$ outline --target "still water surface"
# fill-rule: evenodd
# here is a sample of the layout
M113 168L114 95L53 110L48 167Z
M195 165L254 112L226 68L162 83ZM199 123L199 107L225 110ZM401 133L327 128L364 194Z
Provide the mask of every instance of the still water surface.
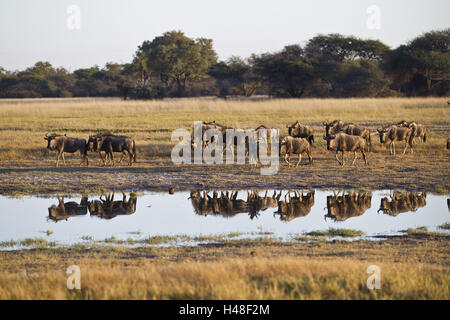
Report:
M341 228L362 230L366 236L398 234L400 230L425 226L432 231L443 231L437 227L450 220L450 214L446 196L421 193L399 193L393 194L388 191L378 191L354 193L347 192L336 194L332 191L317 190L313 192L275 191L259 191L259 194L245 191L231 192L178 192L174 194L147 192L135 198L115 192L113 199L112 194L82 198L46 198L26 196L20 199L0 196L0 241L16 240L39 237L65 245L81 242L84 235L100 241L112 236L118 239L138 239L158 235L215 235L239 232L248 238L264 232L270 232L272 237L287 240L302 233L331 228ZM43 232L50 229L51 236Z

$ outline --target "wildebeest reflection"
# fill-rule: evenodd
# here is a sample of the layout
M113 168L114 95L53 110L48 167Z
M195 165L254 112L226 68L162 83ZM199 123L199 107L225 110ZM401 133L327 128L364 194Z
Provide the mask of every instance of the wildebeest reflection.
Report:
M114 201L114 192L106 195L102 195L99 200L89 201L88 208L91 216L96 216L102 219L111 219L119 215L129 215L135 213L136 209L137 197L129 195L128 201L124 192L122 192L123 196L123 199L119 201ZM101 198L105 196L105 199Z
M341 196L339 196L339 191L338 193L334 192L333 196L327 196L327 208L328 212L324 219L330 218L336 221L344 221L350 218L360 216L366 212L371 206L372 195L371 192L350 192L346 194L343 191Z
M230 217L242 213L248 213L251 219L252 218L256 217L260 211L264 211L270 207L276 207L281 193L277 196L276 192L270 197L267 190L262 197L256 189L251 191L247 191L247 200L238 199L238 191L220 191L222 192L213 191L212 196L211 196L205 191L199 191L191 192L190 199L196 214L205 216L210 214L217 215L221 215L226 217Z
M299 217L303 217L309 214L314 203L314 191L310 191L305 194L301 191L294 191L293 197L289 191L285 196L283 201L278 201L278 210L274 214L280 214L280 220L286 221L290 221L294 219Z
M83 196L79 204L73 201L64 202L64 197L60 198L58 195L58 205L53 205L48 208L49 214L49 219L57 222L61 220L67 220L69 217L81 215L87 215L88 198Z
M421 208L426 206L426 193L424 192L421 193L417 192L402 192L396 191L390 193L391 202L388 197L381 198L380 210L379 208L378 212L383 211L383 213L393 216L397 216L399 214L404 212L417 211L417 209Z

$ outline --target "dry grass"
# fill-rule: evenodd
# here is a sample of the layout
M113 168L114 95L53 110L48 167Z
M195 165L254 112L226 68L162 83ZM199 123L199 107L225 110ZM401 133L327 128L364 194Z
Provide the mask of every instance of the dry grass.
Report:
M396 188L432 191L447 193L450 189L448 152L445 147L450 131L449 107L446 98L329 99L280 99L257 101L227 101L219 99L170 99L162 101L124 101L117 99L32 99L0 100L0 193L24 193L96 190L104 188L153 189L164 190L169 187L180 189L229 187L243 188L264 186L275 187L335 187ZM281 129L281 134L286 133L286 125L297 120L312 126L316 136L313 152L315 162L313 167L303 165L297 170L287 168L282 163L278 174L269 178L261 177L259 168L253 169L246 165L174 166L169 158L173 144L170 140L172 130L180 128L191 129L194 121L212 120L239 128L255 128L261 124ZM386 155L386 149L380 145L378 137L373 135L373 151L369 155L369 167L363 167L361 158L357 162L357 168L348 167L339 168L332 152L327 151L322 136L324 131L322 121L341 119L367 126L373 130L382 125L402 120L415 120L426 125L428 129L428 142L416 145L416 154L393 157ZM136 140L138 152L138 163L132 168L99 168L98 154L90 153L90 168L77 168L79 155L67 155L68 168L54 169L55 153L47 150L43 137L46 132L57 132L84 138L100 130L107 130L132 136ZM402 147L397 143L397 151Z
M124 101L117 99L36 99L0 100L0 159L27 158L40 159L48 156L43 135L47 132L58 132L87 138L90 134L102 129L131 135L135 138L144 158L161 157L169 157L171 148L170 136L172 131L178 128L191 128L194 121L213 120L239 128L254 128L262 123L271 127L278 127L284 132L286 124L299 120L303 123L312 125L319 135L323 134L322 122L337 119L359 123L374 128L381 125L404 119L420 121L436 133L430 135L430 141L427 146L444 145L447 138L441 131L446 130L449 120L447 98L429 98L345 99L299 99L255 101L227 101L219 99L172 99L161 101ZM319 144L324 144L318 139Z
M214 246L175 248L93 248L89 250L83 245L70 248L27 250L12 252L0 252L0 299L441 299L448 300L450 296L449 254L447 248L447 239L430 237L425 239L412 237L388 240L384 242L365 241L305 244L293 243L271 243L237 242L218 247ZM66 289L66 269L71 263L81 267L81 291L70 291ZM381 268L381 290L367 290L367 267L374 264Z

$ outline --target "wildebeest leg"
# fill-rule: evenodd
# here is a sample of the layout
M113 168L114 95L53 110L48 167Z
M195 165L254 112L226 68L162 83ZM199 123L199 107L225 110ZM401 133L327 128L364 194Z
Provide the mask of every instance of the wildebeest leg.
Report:
M405 141L405 147L403 152L403 156L405 154L408 146L408 141Z
M62 152L62 157L64 165L65 166L66 166L64 154L64 152Z
M355 150L354 152L354 158L352 162L352 167L355 163L357 158L357 154Z
M344 153L345 153L342 149L342 164L340 165L344 166Z
M302 156L300 152L298 158L298 161L295 167L297 168L299 165L301 161Z
M286 153L284 157L284 161L289 164L289 162L287 160L288 154Z
M126 154L125 151L126 150L122 151L122 155L118 163L119 164L120 164Z
M309 158L309 162L311 166L313 163L313 159L311 153L308 151L307 150L307 154Z
M341 162L338 157L338 151L336 151L336 156L335 154L336 159L341 166Z
M59 152L57 156L56 167L60 166L59 165L59 162L60 158L63 153L64 152Z
M389 154L392 155L392 154L395 155L395 147L394 142L392 139L389 143L388 148L389 146Z
M129 158L129 166L132 166L133 158L133 154L129 151L128 150Z
M103 166L106 166L106 160L107 154L105 151L105 160L103 157L101 151L99 151L99 156L103 164Z
M361 152L366 165L368 165L367 158L367 156L365 152L361 149Z
M291 153L289 153L288 159L289 169L291 166L291 161L290 163L291 157Z

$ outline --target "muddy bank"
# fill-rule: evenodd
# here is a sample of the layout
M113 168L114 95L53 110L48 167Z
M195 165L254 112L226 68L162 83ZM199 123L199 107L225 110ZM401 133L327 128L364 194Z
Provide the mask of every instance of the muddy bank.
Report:
M24 194L70 192L92 192L104 190L141 190L166 191L172 187L176 190L219 189L244 189L249 188L268 189L316 188L349 189L401 189L445 193L450 189L450 163L448 154L437 154L427 158L415 155L409 155L393 157L380 154L372 154L369 158L369 165L365 166L360 158L354 167L347 164L343 167L339 166L332 153L316 155L313 166L303 162L299 168L288 168L284 162L280 161L280 166L277 174L268 176L261 175L261 168L247 165L173 165L171 161L159 160L141 161L132 167L123 166L117 167L101 167L96 162L88 167L78 167L75 159L69 161L66 167L54 168L54 161L0 161L0 194Z

